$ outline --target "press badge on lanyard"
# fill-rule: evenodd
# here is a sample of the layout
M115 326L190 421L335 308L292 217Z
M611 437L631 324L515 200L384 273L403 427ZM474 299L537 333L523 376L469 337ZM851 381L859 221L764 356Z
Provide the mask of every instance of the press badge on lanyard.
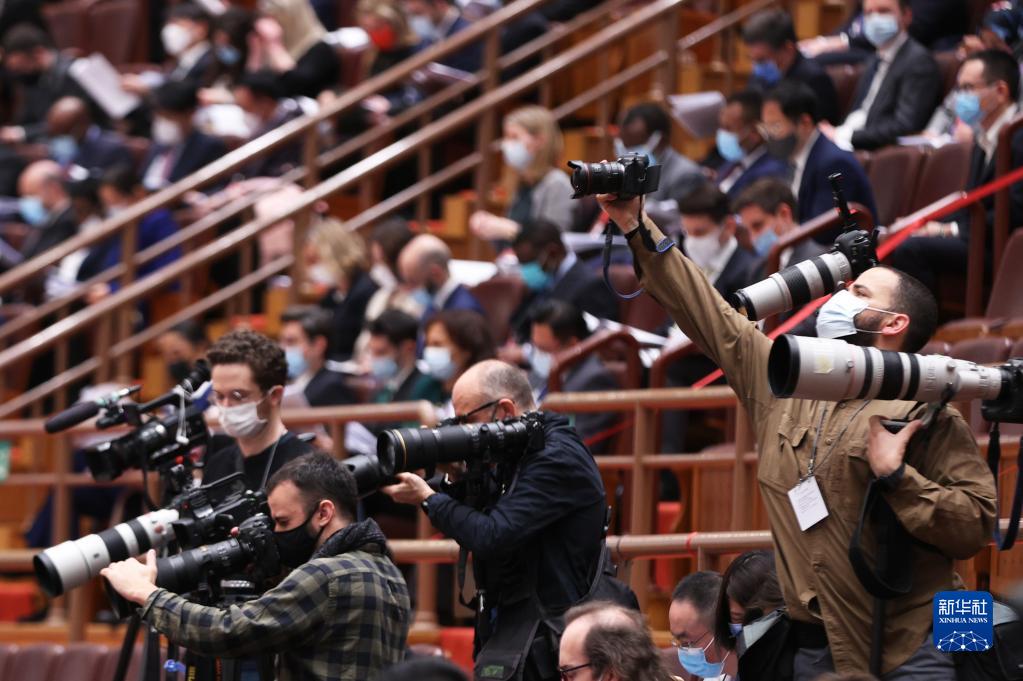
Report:
M788 495L799 524L801 531L805 531L827 517L829 515L817 481L813 475L802 480L793 488L789 490Z
M825 417L827 413L827 407L824 407L819 420L806 475L802 477L796 486L789 491L788 495L802 532L828 517L828 512L822 494L814 473L817 463L818 444ZM854 412L822 460L821 464L830 456L838 442L842 440L849 426L871 401L867 400Z

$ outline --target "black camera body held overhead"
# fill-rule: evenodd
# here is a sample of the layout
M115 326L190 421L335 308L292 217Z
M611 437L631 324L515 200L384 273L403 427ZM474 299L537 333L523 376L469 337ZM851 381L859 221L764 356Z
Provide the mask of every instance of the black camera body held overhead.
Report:
M661 166L650 164L646 154L627 154L613 162L586 163L581 161L569 161L568 166L572 169L571 182L574 192L572 199L597 194L616 194L621 200L651 193L657 190L659 185Z
M134 430L120 437L89 448L85 452L87 465L95 480L108 481L118 478L125 470L146 468L157 470L172 464L195 448L204 444L210 439L202 410L194 406L188 406L183 414L177 409L162 417L156 417L140 425Z

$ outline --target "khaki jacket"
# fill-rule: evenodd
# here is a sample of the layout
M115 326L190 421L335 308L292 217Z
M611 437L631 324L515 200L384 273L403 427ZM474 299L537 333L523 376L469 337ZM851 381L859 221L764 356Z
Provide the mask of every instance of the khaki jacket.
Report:
M665 237L647 217L643 225L628 236L643 286L668 310L677 324L721 369L749 413L757 439L759 454L758 478L773 537L778 575L791 618L824 625L838 672L868 671L874 598L860 585L848 558L848 547L872 473L866 457L870 415L898 419L920 411L914 402L849 400L840 403L774 398L768 384L767 361L772 341L729 305L677 247L658 255L656 245ZM932 626L932 600L936 592L961 587L951 561L971 557L989 543L996 514L996 495L993 477L979 454L974 437L959 413L949 408L936 420L928 451L907 450L904 478L884 496L914 541L911 593L887 602L883 672L899 667L922 645ZM817 439L816 477L830 515L802 533L787 494L805 473ZM864 533L864 547L875 546L870 530Z

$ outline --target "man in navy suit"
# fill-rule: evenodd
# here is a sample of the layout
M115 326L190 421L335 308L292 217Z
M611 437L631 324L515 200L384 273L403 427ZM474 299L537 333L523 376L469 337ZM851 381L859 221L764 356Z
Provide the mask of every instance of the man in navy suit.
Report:
M739 246L735 233L736 227L727 196L708 181L680 202L683 252L703 271L714 286L726 298L733 292L750 284L758 261L754 253Z
M523 301L512 317L512 328L517 338L524 339L528 336L532 309L540 302L550 299L562 300L599 318L617 321L619 314L618 301L602 280L601 276L565 247L559 228L552 223L538 220L524 224L514 243L513 247L519 262L520 273L530 293Z
M792 165L792 189L798 200L798 214L804 222L834 209L832 192L828 177L834 173L842 173L844 194L848 201L862 204L875 216L877 211L869 182L860 164L852 154L839 148L818 130L817 98L807 85L793 81L784 81L765 96L762 112L763 125L769 151L777 157L789 160ZM816 239L822 243L831 243L838 231L821 235Z
M822 66L812 59L805 58L796 45L797 40L791 16L784 9L768 9L754 14L743 27L742 37L754 66L748 89L762 93L773 87L783 79L799 81L806 84L815 92L821 105L820 117L833 123L838 123L837 95L833 82Z
M64 167L76 165L90 171L105 171L115 167L122 166L134 168L135 164L130 151L118 133L103 130L93 122L87 103L79 97L69 97L60 98L51 108L46 119L46 129L50 157Z
M453 36L469 27L471 23L463 17L456 4L451 0L405 0L404 5L410 19L410 24L422 40L421 47L424 48ZM437 62L449 67L472 73L481 69L483 56L482 43L477 41L456 52L441 58Z
M716 169L716 179L719 189L725 192L732 201L747 187L762 177L785 177L788 171L785 162L770 155L758 130L762 105L762 96L754 91L744 91L731 95L719 114L719 127L716 140L717 152L725 162Z
M984 50L970 56L961 66L957 78L956 109L975 129L975 140L966 187L967 192L995 180L997 145L1000 132L1019 113L1020 77L1018 65L1010 54L997 50ZM947 217L944 222L931 222L898 247L892 254L890 264L917 278L935 292L939 276L966 274L970 236L974 229L986 231L986 268L990 271L992 256L992 226L994 222L994 196L984 199L986 218L983 224L973 226L969 209L964 209ZM1014 183L1010 189L1010 226L1014 228L1023 222L1023 183ZM1017 130L1012 136L1009 149L1012 169L1023 165L1023 130Z
M142 165L143 186L150 191L156 191L185 177L223 156L226 152L226 147L220 139L205 134L194 128L192 121L198 102L196 85L191 81L177 82L172 81L164 84L154 92L154 114L152 130L153 145Z
M909 0L866 0L864 4L863 27L864 35L877 51L868 61L866 69L858 84L852 111L838 129L823 124L822 131L844 149L874 149L895 143L898 137L923 130L941 99L941 76L935 61L927 49L908 35L907 30L912 17Z
M473 311L485 316L484 308L470 291L451 276L449 269L451 253L447 245L438 237L428 234L420 234L411 240L402 250L398 258L398 267L401 278L408 286L419 289L417 297L421 299L425 309L423 319L429 318L433 313L443 310L465 309Z

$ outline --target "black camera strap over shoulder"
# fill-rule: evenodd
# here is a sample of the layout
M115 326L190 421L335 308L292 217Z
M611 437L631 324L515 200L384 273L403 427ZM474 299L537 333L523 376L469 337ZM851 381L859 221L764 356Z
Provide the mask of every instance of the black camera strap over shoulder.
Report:
M616 228L622 231L615 221L609 219L605 227L605 241L602 253L603 277L606 285L612 293L624 300L631 300L643 293L645 289L641 286L636 291L626 294L618 291L611 280L609 274L614 231ZM650 250L657 253L667 252L676 242L666 236L661 242L653 246ZM644 227L642 220L642 211L643 199L641 198L640 208L637 214L637 218L644 242L652 242Z
M1002 535L999 525L1000 513L995 514L996 521L993 532L995 542L999 549L1003 551L1012 548L1017 537L1023 504L1023 437L1021 437L1017 454L1016 473L1016 484L1010 511L1009 524L1006 534ZM1001 455L999 421L994 421L991 428L988 447L988 458L987 462L993 476L997 491ZM996 494L996 509L998 506L998 498Z

